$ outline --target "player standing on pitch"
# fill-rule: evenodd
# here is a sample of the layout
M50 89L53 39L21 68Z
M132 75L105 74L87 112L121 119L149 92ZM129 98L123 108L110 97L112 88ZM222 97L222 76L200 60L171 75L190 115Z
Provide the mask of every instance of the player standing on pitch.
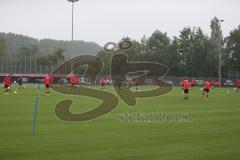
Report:
M101 78L100 81L101 90L105 89L106 82L105 78Z
M79 81L78 77L73 74L70 78L71 88L72 91L74 88L77 88L77 83L78 85Z
M216 81L214 80L211 81L211 86L213 90L214 90L216 83Z
M210 90L210 83L207 79L205 82L205 85L202 95L205 96L205 93L207 98L208 98L208 94Z
M192 78L191 81L191 87L194 88L195 86L195 78Z
M123 82L120 77L117 79L117 87L120 91L121 90Z
M79 78L76 76L74 76L75 89L76 87L77 89L79 82Z
M7 75L3 80L4 87L4 91L5 95L9 94L10 90L10 85L11 87L12 80L10 76L11 75Z
M19 86L18 88L20 89L24 89L23 84L23 77L22 76L18 78L18 82Z
M181 83L182 87L182 91L184 89L184 85L185 79L186 78L182 79Z
M47 74L45 77L44 82L46 89L46 95L50 95L50 91L49 90L51 82L51 77Z
M136 78L133 80L134 84L135 88L136 86L136 90L138 90L138 86L140 85L140 80L137 78Z
M190 84L188 80L186 80L183 82L184 88L183 93L184 99L188 100L188 96L190 87Z
M240 90L240 80L236 80L236 84L237 86L236 85L237 89L238 94Z
M53 77L54 76L50 75L50 86L54 85L53 84Z

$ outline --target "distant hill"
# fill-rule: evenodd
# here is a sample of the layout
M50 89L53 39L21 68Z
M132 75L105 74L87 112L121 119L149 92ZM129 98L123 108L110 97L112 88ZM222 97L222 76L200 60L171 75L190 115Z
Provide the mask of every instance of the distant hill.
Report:
M9 33L0 33L0 35L5 41L6 49L8 54L12 54L15 55L19 50L20 49L24 47L29 48L34 48L37 50L37 54L39 55L43 55L50 54L54 52L54 50L59 48L64 49L64 55L69 58L72 52L74 56L79 55L87 54L92 55L96 55L102 48L101 46L93 42L75 41L74 40L73 45L71 41L54 40L50 39L44 39L40 40L30 37L17 34Z

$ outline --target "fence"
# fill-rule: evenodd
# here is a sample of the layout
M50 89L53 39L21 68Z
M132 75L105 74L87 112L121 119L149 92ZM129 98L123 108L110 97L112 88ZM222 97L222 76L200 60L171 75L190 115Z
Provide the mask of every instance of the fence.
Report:
M48 65L39 63L36 56L20 56L16 57L12 57L1 59L0 60L0 73L7 73L24 74L43 74L52 73L57 66L58 65Z
M228 79L237 79L235 80L240 79L240 71L228 71Z

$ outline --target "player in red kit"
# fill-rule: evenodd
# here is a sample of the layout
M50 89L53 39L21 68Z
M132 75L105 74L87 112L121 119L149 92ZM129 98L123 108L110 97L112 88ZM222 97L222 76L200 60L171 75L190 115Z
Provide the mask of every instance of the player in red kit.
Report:
M49 90L51 82L51 77L48 75L46 75L44 79L44 83L46 88L46 95L50 95L50 91Z
M211 85L211 86L214 91L215 84L216 86L216 81L214 80L212 80Z
M240 80L237 80L236 83L237 87L236 85L237 89L238 94L240 90Z
M100 81L101 90L105 89L106 83L106 82L105 78L101 78Z
M184 88L183 93L184 99L188 100L188 96L190 87L190 84L188 80L186 80L183 82Z
M133 82L134 82L134 86L136 87L136 90L138 90L138 86L140 85L140 80L137 78L135 78Z
M191 81L191 87L193 88L195 85L195 81L194 77Z
M50 75L50 86L53 85L53 77L54 76Z
M184 89L184 85L185 79L186 78L182 79L181 83L182 87L182 91Z
M79 83L79 78L76 76L74 76L74 80L75 88L77 88L77 86Z
M6 96L9 92L10 90L10 88L12 81L11 77L9 75L7 76L3 79L4 88L4 92Z
M209 81L205 81L205 86L202 94L203 94L204 97L206 93L206 97L208 97L208 92L209 94L210 88L211 86Z
M72 90L75 88L77 88L77 84L79 83L79 80L77 76L73 75L70 77L71 89Z

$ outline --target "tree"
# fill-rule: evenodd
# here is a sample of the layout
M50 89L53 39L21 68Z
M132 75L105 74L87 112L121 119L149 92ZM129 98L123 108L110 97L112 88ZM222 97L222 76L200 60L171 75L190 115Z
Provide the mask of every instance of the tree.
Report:
M184 73L181 70L180 61L180 57L178 45L179 45L178 43L178 39L177 37L173 37L173 41L172 39L170 46L169 47L169 60L170 64L168 64L170 69L169 72L169 74L173 75L177 75L180 72Z
M210 40L212 48L211 55L211 57L213 60L214 65L212 69L217 69L218 67L219 60L223 58L221 58L223 55L223 49L224 43L221 27L221 20L220 20L216 17L214 17L211 21L210 28L211 26L211 38Z
M52 54L43 56L39 56L37 57L37 61L39 65L56 65L61 63L64 62L65 56L63 54L64 50L60 48L59 48L55 50Z
M184 28L180 33L178 40L178 50L180 59L179 61L180 65L178 66L182 75L187 76L213 76L216 70L213 68L215 67L213 61L214 59L211 54L211 49L212 47L209 38L206 34L204 34L200 27L196 28L195 27L192 29L188 27L189 28Z
M17 56L22 57L27 56L28 57L33 55L33 53L31 49L26 47L23 47L19 49L17 53Z
M229 70L238 71L240 70L240 24L237 28L230 32L230 34L226 39L226 47L224 57L225 60L226 58L226 65Z
M189 27L185 28L183 28L183 29L180 33L178 40L178 49L180 60L179 62L180 64L181 71L184 71L180 74L187 75L191 75L193 73L192 69L192 65L193 45L193 38L194 34L191 28Z
M64 50L60 48L56 49L53 53L54 54L49 55L48 58L48 63L51 64L58 64L64 61L65 57L63 54Z
M5 43L4 39L0 37L0 57L2 57L6 55L6 50Z
M101 75L110 75L110 70L112 55L115 53L111 52L107 52L103 50L101 51L97 54L97 57L101 59L103 63L104 64L102 69L101 71Z
M132 46L129 48L125 50L120 50L122 49L118 50L128 55L128 59L134 61L138 61L141 53L141 47L140 43L135 40L132 40L132 39L128 37L125 37L121 39L118 43L119 47L121 43L124 42L131 42Z
M169 65L171 64L170 58L171 58L169 53L169 49L171 41L171 40L167 35L167 33L163 33L157 30L150 36L150 37L148 41L148 55L149 53L148 59L149 61L153 61L157 62L162 63L168 66Z
M149 51L148 48L148 40L145 35L144 35L141 40L140 45L140 49L139 60L143 61L147 60L146 54L147 56Z

